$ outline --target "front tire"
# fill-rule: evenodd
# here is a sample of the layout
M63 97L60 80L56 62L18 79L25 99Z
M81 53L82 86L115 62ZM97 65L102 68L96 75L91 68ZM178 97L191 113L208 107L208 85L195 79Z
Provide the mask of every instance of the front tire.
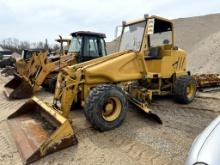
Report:
M187 104L193 101L195 97L197 88L197 84L195 80L192 76L185 75L183 76L177 77L175 83L174 81L173 93L175 101L179 102L177 103Z
M87 99L85 104L84 111L86 117L91 123L95 128L101 131L105 131L113 129L120 126L124 120L126 116L128 103L125 95L122 89L114 85L101 85L92 89Z

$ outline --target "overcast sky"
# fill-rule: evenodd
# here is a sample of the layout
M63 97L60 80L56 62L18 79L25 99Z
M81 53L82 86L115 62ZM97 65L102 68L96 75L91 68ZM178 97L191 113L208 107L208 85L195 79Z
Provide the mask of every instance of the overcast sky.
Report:
M164 17L171 18L187 17L199 15L203 15L213 13L220 13L220 0L146 0L0 0L0 40L10 37L17 38L21 40L38 41L48 38L49 42L53 43L54 39L60 34L64 37L68 36L72 32L79 30L87 30L106 33L107 35L107 41L113 40L114 34L115 26L121 23L122 20L128 20L143 17L143 15L147 13L151 15L158 15Z

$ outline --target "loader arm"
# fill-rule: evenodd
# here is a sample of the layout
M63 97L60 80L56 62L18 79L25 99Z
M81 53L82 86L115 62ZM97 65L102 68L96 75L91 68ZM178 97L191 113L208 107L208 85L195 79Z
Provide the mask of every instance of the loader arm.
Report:
M5 88L4 91L3 91L7 98L12 99L28 98L31 97L36 89L36 87L34 90L34 82L41 71L43 62L46 62L47 58L47 52L43 53L38 53L40 54L35 53L28 62L27 65L27 69L25 69L25 74L20 75L18 74L14 74L14 78L4 85Z
M68 86L72 86L77 89L78 87L75 86L76 80L74 79L79 79L80 82L81 78L76 78L77 77L76 75L80 76L83 75L82 70L85 66L92 66L99 63L102 63L109 60L130 52L132 51L122 51L124 52L114 53L113 54L103 57L102 57L85 62L77 64L70 66L64 67L60 72L57 77L57 83L55 92L54 96L54 100L61 100L62 94L66 95L63 93L67 92L67 87L64 87L63 84L66 81L70 82ZM76 97L75 99L77 99Z
M72 104L77 102L77 100L81 99L81 102L83 105L91 89L100 84L104 84L113 83L117 84L118 83L142 79L146 76L145 71L145 66L141 65L143 64L141 60L144 60L140 54L134 52L128 51L124 51L126 52L121 52L113 54L97 59L62 69L58 76L56 89L54 99L54 107L58 107L57 102L59 100L60 104L59 110L60 109L63 116L68 117ZM154 73L148 73L149 78ZM80 92L81 97L82 98L78 98Z
M39 74L36 75L34 83L32 86L33 86L33 90L34 92L37 91L42 84L45 80L48 75L53 72L57 72L62 68L67 66L75 62L75 57L72 53L71 55L68 55L60 56L61 59L53 62L52 63L48 62L45 62L46 59L42 58L40 60L41 64L41 68Z
M8 82L5 86L5 90L4 92L9 99L20 98L26 98L30 97L38 90L39 90L40 86L45 82L45 84L49 86L50 80L52 79L48 76L53 73L57 74L61 68L65 67L72 64L76 63L75 55L74 54L70 54L58 57L61 58L53 62L52 60L48 58L48 54L46 51L45 53L35 54L28 63L27 70L26 74L22 75L14 74L15 78ZM46 79L47 77L49 81L45 81Z
M34 75L37 71L38 68L40 68L38 67L42 65L43 61L45 61L47 58L47 51L46 53L38 54L36 54L33 56L28 64L28 71L27 75L25 75L28 79L29 77Z

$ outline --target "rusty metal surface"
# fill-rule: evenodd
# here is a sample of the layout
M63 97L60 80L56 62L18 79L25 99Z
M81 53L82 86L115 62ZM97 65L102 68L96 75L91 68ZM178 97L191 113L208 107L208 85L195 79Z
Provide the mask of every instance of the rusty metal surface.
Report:
M37 151L41 144L48 139L48 134L43 128L39 122L31 118L31 116L25 115L9 120L8 121L9 127L11 131L13 137L17 146L19 152L24 162L27 160Z
M15 76L15 77L4 86L5 88L4 92L9 99L19 99L28 98L32 96L33 94L33 90L31 86L28 82L16 75Z
M49 114L37 103L32 100L29 100L24 104L16 111L8 117L8 122L9 128L21 157L24 164L28 164L39 159L44 156L62 149L68 147L77 143L77 138L76 140L75 134L70 134L70 136L66 136L65 131L59 129L67 122L61 123L54 117ZM45 152L42 151L46 148ZM56 134L58 130L59 134Z
M193 75L194 78L197 82L197 87L200 88L215 87L216 87L220 86L220 75L218 74L201 74L199 75Z

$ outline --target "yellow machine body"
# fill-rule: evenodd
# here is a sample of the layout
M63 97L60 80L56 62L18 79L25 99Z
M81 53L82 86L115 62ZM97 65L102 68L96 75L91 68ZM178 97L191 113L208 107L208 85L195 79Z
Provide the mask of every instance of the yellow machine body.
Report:
M128 33L124 32L128 26L144 23L140 26L143 30L143 35L141 38L140 42L131 42L131 45L139 45L139 50L131 50L127 47L129 43L125 43L125 49L120 49L120 51L109 55L63 68L58 74L53 104L44 103L35 98L34 98L29 102L34 102L32 108L28 110L30 113L38 109L39 106L41 112L50 110L50 113L43 117L43 120L50 122L57 118L57 113L65 119L68 120L70 111L74 106L76 104L80 104L84 109L86 117L94 127L103 131L112 129L118 127L124 119L126 113L127 99L138 108L149 114L154 114L148 107L152 99L152 95L172 95L174 88L174 82L179 77L188 75L186 68L186 52L180 49L174 45L174 34L173 23L169 20L156 16L148 17L148 16L143 19L132 22L123 23L123 29L121 37L121 45L128 39L123 41L123 35ZM170 31L172 43L171 44L166 41L166 43L155 48L150 47L149 37L152 32L152 26L150 21L155 22L155 32ZM192 97L195 93L194 84L190 84L189 88L187 87L187 94ZM139 27L129 27L131 32L135 36L129 38L135 38L140 32L136 33ZM11 122L18 117L14 115L7 120ZM51 137L51 143L56 144L57 138ZM46 150L52 146L50 145L44 145L44 149ZM65 129L69 130L74 129L70 126ZM45 152L41 152L41 156L45 156ZM17 111L24 111L22 107ZM39 150L43 149L39 144ZM72 132L72 136L75 136L74 132ZM23 106L30 103L26 102ZM61 129L59 134L62 135ZM137 81L138 85L134 85ZM63 136L65 136L65 131L64 132ZM24 150L25 146L21 149ZM20 142L16 141L21 145ZM100 124L100 122L105 124Z
M28 69L26 68L28 68L28 64L27 61L26 61L22 59L21 59L17 61L16 62L16 70L19 75L23 75L27 74Z

